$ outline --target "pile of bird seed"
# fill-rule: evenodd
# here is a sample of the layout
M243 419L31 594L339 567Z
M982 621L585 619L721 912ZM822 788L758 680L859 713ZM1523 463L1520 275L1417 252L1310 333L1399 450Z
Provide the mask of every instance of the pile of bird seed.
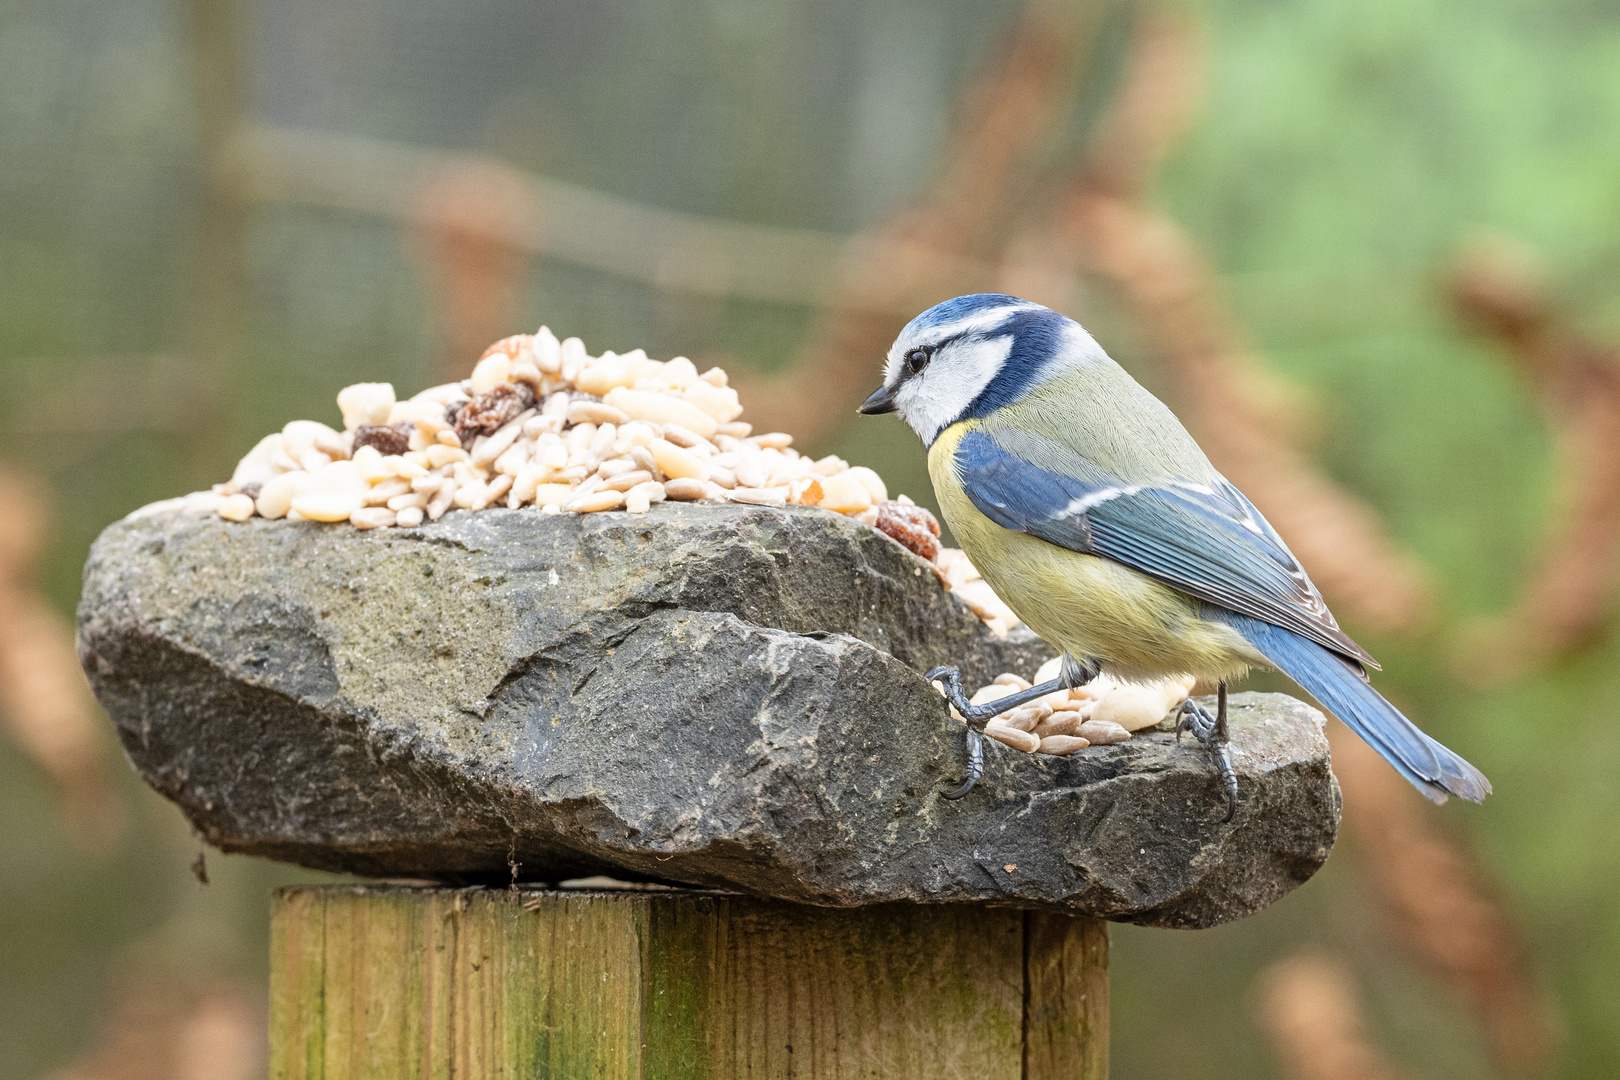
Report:
M214 513L236 523L254 517L346 523L358 529L411 528L451 511L532 506L545 514L621 511L636 515L665 500L817 507L852 517L877 529L935 565L939 578L999 634L1020 622L957 549L940 549L938 521L903 495L891 500L879 474L833 455L814 460L797 452L788 433L753 434L725 371L717 367L701 373L684 356L660 363L641 350L590 356L579 337L560 341L544 326L535 334L508 337L487 348L468 379L431 388L400 401L390 383L363 383L347 387L336 396L344 430L300 419L259 441L237 466L230 481L206 491L145 506L132 517L175 511Z
M1147 684L1123 683L1101 674L1083 687L1057 691L992 719L983 731L987 736L1021 751L1066 756L1089 745L1107 745L1126 741L1137 731L1154 727L1172 716L1189 695L1196 681L1189 675ZM1038 669L1032 682L1012 673L1004 673L972 694L971 704L983 704L1056 678L1062 658L1056 656Z

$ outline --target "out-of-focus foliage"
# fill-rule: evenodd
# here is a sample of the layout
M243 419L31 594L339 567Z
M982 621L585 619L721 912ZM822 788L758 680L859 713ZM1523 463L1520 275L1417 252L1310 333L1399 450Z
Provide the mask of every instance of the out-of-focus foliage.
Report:
M1462 334L1446 309L1439 282L1459 247L1483 229L1506 234L1540 250L1568 319L1613 342L1620 334L1620 125L1620 11L1589 3L1210 3L1213 66L1204 116L1165 175L1164 198L1227 275L1233 305L1276 369L1317 390L1325 422L1321 455L1337 476L1380 508L1391 529L1432 568L1447 624L1508 608L1557 497L1535 399L1493 346ZM1497 791L1481 808L1453 811L1509 895L1569 1027L1562 1074L1599 1077L1620 1059L1620 1027L1615 1024L1620 868L1613 856L1620 805L1620 708L1613 704L1620 658L1612 632L1558 669L1491 691L1469 690L1446 679L1439 645L1369 642L1386 666L1378 684L1393 688L1432 732L1470 756L1491 777ZM1398 1000L1413 990L1390 980L1368 980L1391 1042L1420 1076L1479 1076L1477 1061L1426 1061L1451 1044ZM1279 904L1278 922L1330 891L1323 887ZM1120 968L1132 961L1129 939L1120 942ZM1121 1064L1139 1060L1123 1039ZM1333 916L1333 935L1352 920Z
M1440 282L1459 247L1485 229L1533 246L1546 262L1564 317L1598 339L1620 341L1620 10L1591 0L1208 0L1192 9L1208 29L1208 83L1200 116L1163 171L1158 201L1203 247L1241 324L1274 370L1312 391L1318 457L1432 572L1440 609L1432 630L1413 639L1366 641L1386 666L1378 682L1495 782L1490 801L1445 812L1505 896L1567 1028L1559 1075L1607 1076L1620 1046L1620 647L1611 633L1549 670L1487 690L1467 688L1448 667L1458 626L1510 608L1557 498L1548 438L1533 392L1493 344L1468 336L1447 312ZM246 271L228 354L199 360L209 227L199 212L210 182L199 152L195 14L213 3L39 1L0 8L0 422L0 456L43 477L56 496L55 540L38 565L39 584L64 613L76 602L79 567L96 532L137 505L219 480L257 435L296 417L335 418L335 389L364 377L414 389L435 380L444 328L417 242L395 218L266 202L246 206L240 253ZM239 4L238 67L248 120L492 155L529 171L671 210L847 235L881 221L932 178L957 96L1019 9L1008 0L752 5L644 0L630 5L261 0ZM70 842L45 774L0 739L0 956L0 1078L36 1076L90 1046L109 994L158 970L176 984L262 980L267 888L312 874L215 856L204 888L185 869L197 851L172 809L125 776L132 821L117 851L88 855ZM1277 1068L1253 1017L1258 973L1313 942L1351 958L1372 1039L1413 1077L1490 1076L1492 1064L1475 1016L1392 937L1356 857L1373 837L1352 837L1319 878L1259 917L1201 934L1115 930L1116 1075L1249 1077ZM817 321L808 306L696 298L545 259L529 269L513 331L545 322L598 348L645 348L763 373L788 366ZM931 502L915 441L897 426L868 420L820 446L878 467L896 488ZM1106 289L1086 287L1074 312L1151 385L1158 360ZM1083 130L1127 48L1129 15L1120 3L1106 17L1074 127Z

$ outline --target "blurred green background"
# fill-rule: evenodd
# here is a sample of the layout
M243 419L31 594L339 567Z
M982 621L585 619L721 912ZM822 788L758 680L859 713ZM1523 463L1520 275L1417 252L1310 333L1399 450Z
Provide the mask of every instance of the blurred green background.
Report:
M562 251L545 221L570 202L521 203L494 224L539 216L533 251L509 257L444 241L461 200L499 205L512 175L640 206L768 231L741 235L812 251L895 220L946 171L953 122L1025 6L1012 0L536 3L507 0L20 1L0 7L0 385L0 461L50 510L50 538L35 564L7 572L70 614L87 548L102 527L146 502L219 482L258 436L296 417L336 420L335 391L356 380L390 380L405 394L471 368L474 343L545 324L601 349L685 355L758 378L819 361L808 345L836 316L813 288L797 300L706 277L702 253L639 268L588 214L553 223L579 242ZM1376 509L1388 534L1426 567L1436 598L1433 621L1401 632L1345 621L1385 664L1379 683L1494 781L1491 800L1412 818L1445 839L1518 953L1498 959L1559 1046L1503 1055L1474 990L1425 955L1376 882L1381 833L1356 827L1357 791L1346 786L1348 839L1317 878L1264 913L1210 932L1114 928L1114 1076L1128 1078L1305 1076L1266 1020L1275 962L1314 948L1350 977L1368 1045L1410 1077L1611 1076L1620 1070L1620 652L1606 624L1481 687L1495 653L1463 649L1475 621L1513 610L1580 476L1558 449L1566 409L1500 341L1474 334L1446 300L1460 251L1534 252L1555 339L1601 366L1620 344L1620 7L1592 0L1215 0L1175 7L1069 2L1086 38L1060 110L1003 209L1024 217L1079 156L1121 88L1143 20L1170 17L1196 42L1196 107L1145 198L1187 232L1214 273L1219 296L1272 375L1306 391L1310 451L1325 473ZM255 1076L270 887L319 875L215 853L204 886L186 869L200 851L175 810L135 781L98 728L112 810L99 840L62 812L61 784L20 738L0 739L0 1077L163 1075L164 1034L240 1062L195 1075ZM1141 313L1082 270L1068 286L1069 309L1147 383L1175 388ZM813 424L808 446L877 467L896 489L931 504L919 446L897 423ZM399 170L432 151L479 156L459 180L401 188ZM858 397L876 377L880 345L861 361ZM1004 230L978 253L1007 250Z

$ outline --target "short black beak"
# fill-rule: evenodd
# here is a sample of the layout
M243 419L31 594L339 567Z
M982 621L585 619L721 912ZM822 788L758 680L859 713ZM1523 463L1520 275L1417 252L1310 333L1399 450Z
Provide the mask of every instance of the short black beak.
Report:
M896 408L895 401L895 389L885 386L873 392L858 408L858 413L868 415L884 414L894 412Z

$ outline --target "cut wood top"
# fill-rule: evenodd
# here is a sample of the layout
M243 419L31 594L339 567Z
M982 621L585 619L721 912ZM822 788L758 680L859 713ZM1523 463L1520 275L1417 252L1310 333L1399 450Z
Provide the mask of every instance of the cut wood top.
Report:
M593 874L670 881L819 905L992 902L1165 926L1209 926L1257 911L1311 876L1332 847L1340 804L1317 711L1278 694L1233 696L1233 745L1242 796L1229 824L1215 771L1196 745L1156 731L1063 758L1025 755L991 744L980 789L956 804L938 796L963 770L962 730L918 671L959 662L971 686L1007 669L1029 674L1051 651L1029 634L996 639L910 552L863 525L815 510L662 504L648 514L543 515L527 510L452 514L422 529L374 531L175 514L115 524L95 544L79 613L81 656L136 768L216 846L352 873L464 881L554 881Z

